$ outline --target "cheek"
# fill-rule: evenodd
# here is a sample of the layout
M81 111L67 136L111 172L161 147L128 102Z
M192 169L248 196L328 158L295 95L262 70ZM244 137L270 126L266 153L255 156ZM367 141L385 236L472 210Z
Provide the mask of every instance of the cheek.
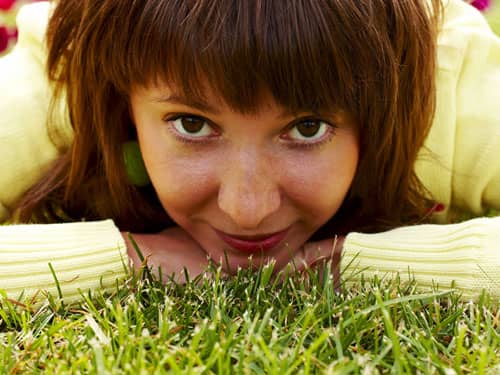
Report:
M287 197L292 200L294 205L298 207L315 222L324 222L331 218L338 210L349 190L357 168L358 156L358 150L357 143L352 142L317 155L305 155L293 163L289 162L283 168L286 172L282 185Z
M195 213L208 202L216 194L217 180L213 169L208 161L195 162L179 160L179 158L173 162L170 160L162 163L158 162L150 166L152 183L164 208L171 217L176 221L176 217L191 215Z
M163 207L172 219L178 222L184 217L191 215L197 211L216 194L217 186L216 170L213 165L217 165L214 161L201 155L194 155L179 151L176 146L163 141L158 144L153 141L142 143L141 147L145 164L152 183Z

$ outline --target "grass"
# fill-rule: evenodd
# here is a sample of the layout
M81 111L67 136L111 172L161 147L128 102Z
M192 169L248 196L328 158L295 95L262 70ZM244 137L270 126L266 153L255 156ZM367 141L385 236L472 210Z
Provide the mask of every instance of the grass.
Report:
M334 374L418 373L463 374L500 373L500 314L485 295L477 304L460 302L457 295L435 291L424 294L416 292L414 283L402 285L398 280L372 280L339 292L334 290L329 272L310 271L304 275L290 275L275 279L272 266L266 266L256 271L241 270L236 276L223 280L220 269L210 268L209 277L200 277L182 286L170 280L164 285L148 273L134 275L123 285L117 285L114 293L106 295L83 296L79 305L65 306L52 299L40 309L32 310L0 298L0 373L104 373L261 374L329 373Z

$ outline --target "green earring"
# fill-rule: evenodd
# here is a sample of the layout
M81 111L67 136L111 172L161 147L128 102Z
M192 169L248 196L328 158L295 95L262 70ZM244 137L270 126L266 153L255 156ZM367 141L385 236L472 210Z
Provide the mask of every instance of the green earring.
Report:
M140 187L144 187L150 184L150 180L145 166L139 146L137 141L128 141L123 144L123 155L125 167L127 174L128 179L130 184Z

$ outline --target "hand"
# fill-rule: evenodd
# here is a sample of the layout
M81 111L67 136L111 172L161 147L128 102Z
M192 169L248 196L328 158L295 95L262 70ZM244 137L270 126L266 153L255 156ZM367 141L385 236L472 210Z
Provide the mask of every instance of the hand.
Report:
M155 234L131 234L142 253L148 265L156 276L159 276L159 269L161 269L162 277L165 279L173 275L175 280L180 283L186 283L184 268L186 268L191 279L205 271L209 263L207 255L198 243L193 240L184 230L178 227L172 227ZM134 247L130 241L127 233L121 232L127 246L127 251L135 269L140 269L142 263Z
M313 268L331 261L331 270L334 277L334 284L336 289L340 288L340 263L343 245L345 238L344 236L336 236L335 238L320 241L307 243L296 253L295 257L291 260L290 264L295 266L296 271L302 272L309 268Z

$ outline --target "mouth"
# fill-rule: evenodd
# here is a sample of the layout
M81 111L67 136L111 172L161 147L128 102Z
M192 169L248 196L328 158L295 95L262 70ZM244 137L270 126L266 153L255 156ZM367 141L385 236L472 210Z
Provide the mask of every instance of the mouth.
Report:
M230 234L214 229L215 231L222 240L233 249L249 254L263 253L276 247L285 237L289 229L289 228L282 231L267 234L251 236L239 236Z

